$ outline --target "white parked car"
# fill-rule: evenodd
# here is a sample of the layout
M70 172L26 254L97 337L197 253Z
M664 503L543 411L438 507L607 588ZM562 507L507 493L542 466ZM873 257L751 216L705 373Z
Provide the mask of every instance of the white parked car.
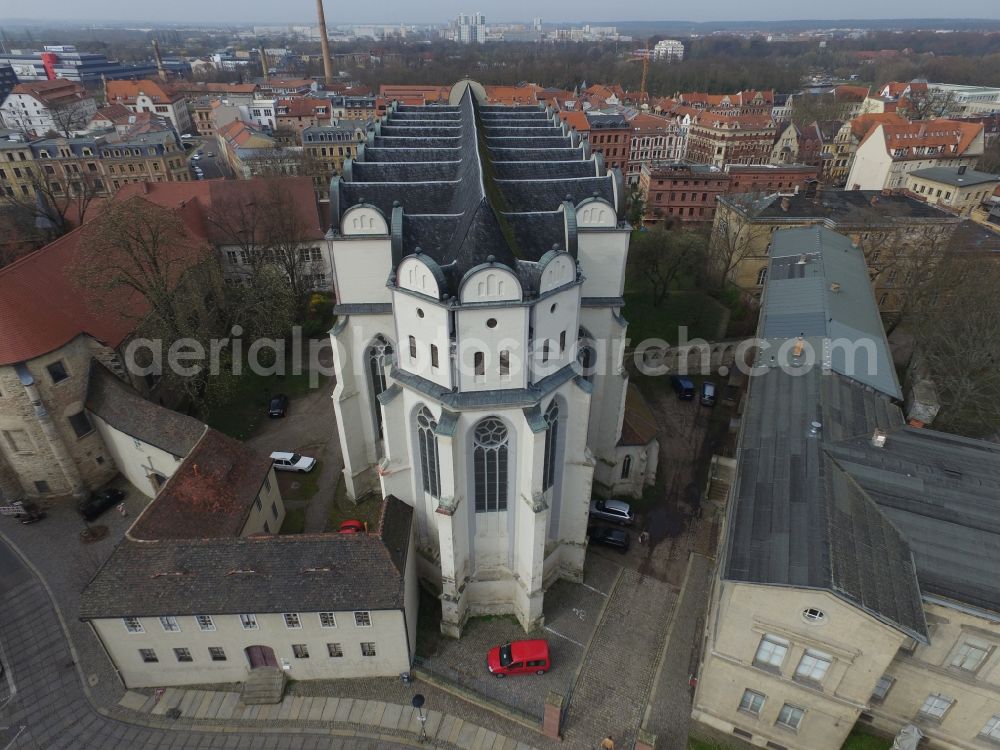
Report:
M192 161L197 161L201 159L202 158L202 154L200 153L196 153L191 157Z
M592 519L596 519L613 522L623 525L631 525L634 520L634 515L628 503L626 502L614 499L601 499L592 502L590 506L590 515Z
M274 452L270 455L275 470L303 472L308 472L312 470L316 464L316 459L289 452Z

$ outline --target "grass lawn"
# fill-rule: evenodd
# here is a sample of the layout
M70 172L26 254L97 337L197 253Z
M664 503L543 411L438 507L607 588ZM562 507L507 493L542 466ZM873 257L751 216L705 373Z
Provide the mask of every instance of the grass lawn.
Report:
M701 291L673 290L661 304L655 305L651 293L643 289L627 289L624 296L625 304L623 315L629 324L627 332L633 347L645 339L658 338L677 344L680 326L688 326L687 339L702 338L711 341L716 339L724 308L721 304Z
M724 746L707 742L693 738L689 738L687 746L688 750L729 750Z
M300 534L304 532L305 520L305 508L295 508L293 509L286 509L286 513L279 534Z
M313 470L307 473L290 473L287 479L279 472L279 479L282 495L286 503L299 504L306 504L318 491L319 478L322 471L323 461L317 461Z
M849 736L841 750L890 750L893 742L870 734L860 729L855 729ZM693 738L688 738L688 750L728 750L727 746L704 741Z
M200 416L209 426L237 439L244 440L252 435L262 420L267 418L267 412L271 397L278 393L283 393L293 399L310 391L308 370L296 375L291 374L266 376L257 375L244 366L243 373L236 380L235 388L226 403L206 405ZM322 374L319 378L319 387L323 387L327 379ZM285 367L287 373L291 373L291 365Z
M855 728L844 743L842 750L889 750L892 746L892 742L883 738L868 733L860 729Z
M338 484L330 511L328 526L328 531L336 531L341 522L350 519L355 519L367 524L371 534L377 532L381 518L382 503L380 498L374 495L367 497L357 504L349 500L346 494L346 487L341 479Z

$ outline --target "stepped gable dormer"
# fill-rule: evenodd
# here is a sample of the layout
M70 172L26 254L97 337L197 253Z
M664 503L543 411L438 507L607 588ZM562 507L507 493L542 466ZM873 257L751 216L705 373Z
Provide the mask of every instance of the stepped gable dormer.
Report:
M462 288L476 269L491 266L515 279L521 300L537 296L553 271L545 272L554 255L569 253L575 272L577 205L598 201L605 204L618 223L622 198L621 177L607 170L581 146L574 146L562 123L538 106L497 106L485 104L478 85L466 81L455 86L450 106L393 106L371 134L369 142L340 179L335 178L331 191L331 220L344 234L357 232L346 224L361 211L374 230L392 235L393 273L389 284L460 305L466 298ZM425 286L416 288L418 276Z

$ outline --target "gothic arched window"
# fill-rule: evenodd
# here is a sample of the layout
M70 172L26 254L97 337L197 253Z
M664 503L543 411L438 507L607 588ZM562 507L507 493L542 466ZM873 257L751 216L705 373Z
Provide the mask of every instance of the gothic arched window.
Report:
M424 492L436 498L440 498L440 469L437 445L437 440L435 432L437 424L431 413L426 407L422 406L417 413L416 418L422 480Z
M623 459L622 464L621 475L621 479L624 480L628 479L631 472L632 464L632 455L626 455Z
M559 426L559 410L557 402L554 398L545 413L544 418L547 425L545 439L542 490L547 490L552 487L554 483L557 461L557 453Z
M386 381L384 368L390 359L393 353L392 345L380 334L375 337L366 352L366 359L369 371L372 403L379 439L383 437L382 417L378 397L386 389Z
M492 417L481 420L475 427L473 437L474 489L476 512L504 511L507 509L509 440L507 428L500 419Z

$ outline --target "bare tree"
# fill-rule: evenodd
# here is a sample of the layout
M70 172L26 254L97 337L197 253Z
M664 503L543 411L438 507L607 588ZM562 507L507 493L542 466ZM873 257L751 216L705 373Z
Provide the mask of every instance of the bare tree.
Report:
M706 246L705 237L700 233L681 230L670 231L658 226L651 230L634 233L630 245L628 271L635 285L647 285L651 291L654 305L660 305L668 297L671 287L678 277L687 273L697 273L703 263Z
M49 240L55 239L86 220L95 199L109 194L101 173L93 173L80 170L79 165L71 162L64 163L54 160L39 160L30 166L21 166L27 178L22 182L24 189L15 189L4 199L24 221L33 223L37 230Z
M177 341L196 342L208 353L210 340L222 333L219 310L224 298L220 267L209 246L189 231L176 212L137 197L124 201L110 203L98 218L84 226L72 272L91 305L108 309L109 313L133 319L141 336L161 342L164 353ZM193 374L183 374L165 366L162 373L171 391L182 394L198 405L203 400L209 377L208 368L202 367Z
M955 224L912 224L905 227L894 227L866 232L861 237L859 245L864 253L874 287L890 297L888 306L882 306L887 335L891 333L926 302L923 291L940 286L936 277L948 254Z
M87 129L92 111L89 98L80 98L49 104L48 109L56 131L64 137L71 137L74 133Z
M920 302L907 326L915 337L915 354L923 376L930 378L936 386L941 404L941 410L935 422L935 428L970 436L996 438L1000 421L1000 307L995 303L997 290L1000 286L1000 266L987 257L950 257L931 283L919 292Z
M4 120L8 127L18 130L25 138L53 136L71 137L75 132L86 130L92 111L89 97L67 98L63 101L46 103L45 108L52 122L52 128L40 133L33 120L31 110L11 109L4 116Z
M765 253L767 239L769 232L767 227L753 222L747 214L751 209L753 203L761 197L756 194L740 194L726 197L733 205L719 204L708 247L707 257L709 276L718 287L724 286L730 275L743 261L761 251L762 242Z
M901 100L899 110L901 114L911 120L919 120L930 119L948 116L955 107L956 103L954 92L937 89L924 89L914 91L912 90Z
M240 280L239 286L260 294L262 309L270 309L271 318L277 323L303 320L308 302L308 293L313 289L315 275L323 269L319 247L309 245L311 238L291 195L282 189L282 181L274 179L255 179L247 184L253 185L252 192L234 194L212 211L208 219L237 249L241 263L234 267L234 273ZM284 280L286 294L279 294L278 283L274 275L275 269Z

